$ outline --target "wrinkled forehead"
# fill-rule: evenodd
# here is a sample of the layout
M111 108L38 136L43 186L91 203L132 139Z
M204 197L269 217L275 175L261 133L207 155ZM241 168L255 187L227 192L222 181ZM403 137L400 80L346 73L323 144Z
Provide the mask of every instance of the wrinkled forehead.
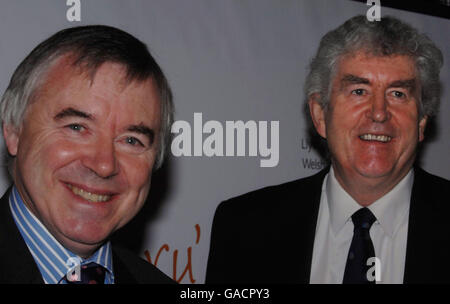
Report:
M160 99L155 81L151 78L144 81L130 81L126 76L126 69L123 65L112 62L107 62L101 65L94 73L81 66L73 65L73 59L69 57L62 57L49 68L40 86L36 89L32 100L27 107L24 118L33 116L38 113L59 111L63 108L71 107L94 112L107 109L117 112L114 108L121 107L123 116L127 115L122 111L134 112L133 116L137 116L145 120L144 118L153 119L154 115L160 112Z
M405 77L415 78L418 73L415 60L412 56L405 54L401 54L381 55L376 53L372 53L370 50L361 49L353 52L342 54L335 63L332 73L331 72L332 79L346 70L353 70L355 73L362 72L365 67L369 72L372 67L385 66L386 70L387 74L389 70L401 70Z
M109 81L115 81L106 85L120 92L132 84L136 86L143 84L150 80L154 80L150 76L144 79L135 78L131 77L127 67L124 64L113 61L106 61L96 64L80 60L79 56L73 53L66 53L57 57L48 65L36 84L34 91L30 99L30 104L39 99L43 95L55 92L65 86L69 86L75 79L85 79L87 84L91 86L98 80L96 76L101 69L108 67L108 72L111 76ZM105 81L104 76L101 81Z
M125 86L135 81L139 82L147 80L149 78L141 79L137 79L132 77L127 66L119 62L103 60L104 61L91 61L84 59L75 53L67 53L56 58L47 70L45 82L50 82L52 77L60 77L64 75L77 76L81 76L87 78L92 83L94 82L96 75L99 69L106 65L113 67L114 72L121 76L121 80L119 84Z

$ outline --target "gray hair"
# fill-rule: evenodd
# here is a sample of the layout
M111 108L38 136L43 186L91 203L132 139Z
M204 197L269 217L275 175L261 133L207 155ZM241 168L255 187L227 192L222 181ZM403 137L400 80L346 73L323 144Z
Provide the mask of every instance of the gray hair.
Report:
M376 56L403 55L411 56L415 62L422 90L421 99L418 104L420 116L433 116L438 112L440 101L441 85L439 77L440 69L443 64L443 55L437 46L424 34L420 33L410 25L395 18L387 16L376 22L369 22L365 16L360 15L350 19L336 29L329 32L322 38L317 52L310 65L310 71L306 79L304 90L306 101L314 94L318 94L322 108L327 108L329 101L331 83L335 73L338 60L344 55L361 50Z
M159 66L151 55L146 45L131 35L114 27L97 25L67 28L58 32L38 45L20 64L15 71L2 98L0 106L0 117L2 124L10 125L17 129L21 126L27 107L42 84L49 69L62 55L73 54L75 58L73 66L80 66L93 75L102 64L108 62L122 64L126 69L126 82L142 81L152 78L157 86L161 101L161 124L159 137L160 143L155 162L155 170L161 166L170 140L170 132L174 109L171 90L167 80Z

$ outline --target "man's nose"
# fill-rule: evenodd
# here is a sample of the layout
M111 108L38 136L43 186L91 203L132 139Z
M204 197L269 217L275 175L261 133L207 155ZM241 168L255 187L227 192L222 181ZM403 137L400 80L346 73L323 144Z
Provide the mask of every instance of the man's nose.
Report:
M87 152L82 161L83 165L92 171L98 176L104 178L108 178L116 175L118 170L118 166L114 144L112 141L105 139L98 139Z
M388 108L388 102L385 95L383 94L375 94L371 99L370 109L367 111L367 115L372 121L381 123L385 122L390 119L391 115Z

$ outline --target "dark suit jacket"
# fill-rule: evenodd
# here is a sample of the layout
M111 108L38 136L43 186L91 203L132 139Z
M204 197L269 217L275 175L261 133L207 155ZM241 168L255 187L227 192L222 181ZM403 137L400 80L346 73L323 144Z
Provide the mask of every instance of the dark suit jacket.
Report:
M325 169L313 176L276 186L269 187L246 194L221 203L216 211L213 224L206 279L206 283L309 283L314 240L323 180L329 169ZM450 220L450 181L430 174L416 167L410 209L404 283L450 283Z
M42 284L44 283L38 267L35 262L24 241L15 223L10 210L8 199L10 191L9 189L4 196L0 199L0 283L27 284ZM135 284L139 283L150 284L171 284L175 282L154 266L125 249L112 245L113 257L113 262L115 281L116 284Z

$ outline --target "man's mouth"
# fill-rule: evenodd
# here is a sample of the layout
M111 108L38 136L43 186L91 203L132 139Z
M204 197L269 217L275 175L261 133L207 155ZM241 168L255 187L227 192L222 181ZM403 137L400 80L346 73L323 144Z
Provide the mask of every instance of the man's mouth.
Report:
M366 141L376 141L386 143L386 142L390 142L392 139L392 137L385 135L366 134L365 134L361 135L360 134L359 138Z
M67 183L68 188L76 195L79 196L84 199L94 203L99 202L105 202L110 200L112 196L113 195L108 195L92 193L72 185Z

